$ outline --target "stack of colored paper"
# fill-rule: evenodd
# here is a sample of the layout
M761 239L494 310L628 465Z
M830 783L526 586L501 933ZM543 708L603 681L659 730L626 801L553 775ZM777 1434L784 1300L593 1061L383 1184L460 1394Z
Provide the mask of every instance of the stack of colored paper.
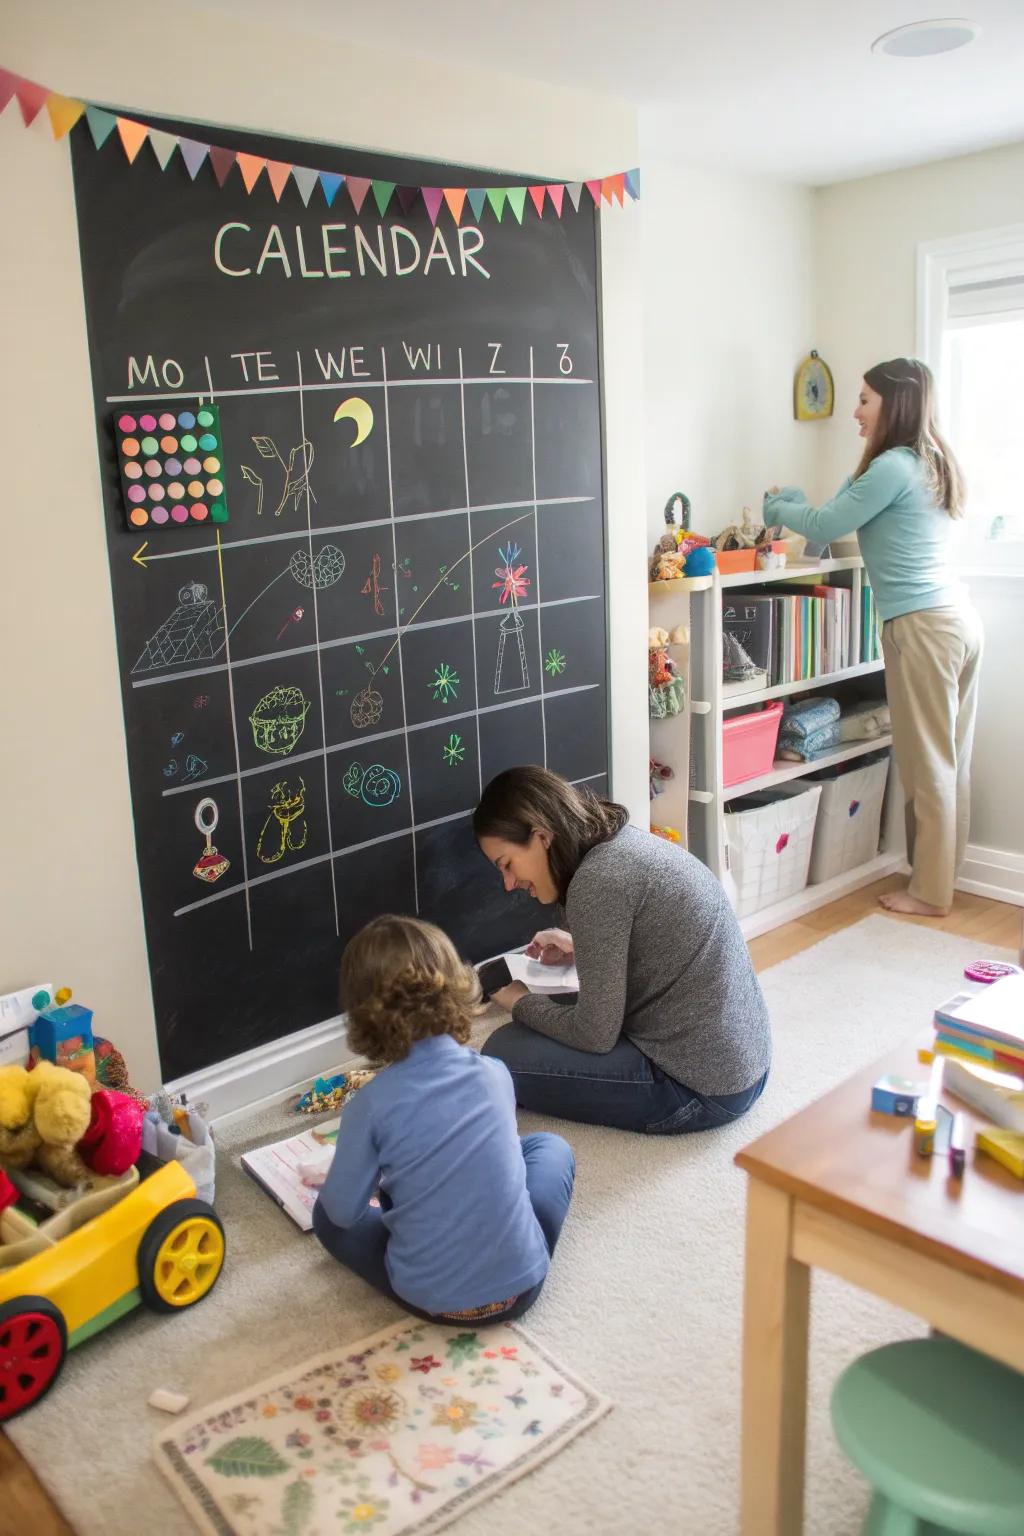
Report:
M998 1097L1014 1100L1013 1107L1019 1115L1024 1104L1024 975L1010 975L979 989L964 990L935 1010L935 1052L972 1071L972 1077L1002 1091ZM1016 1116L1007 1119L1000 1116L1000 1123L1012 1124Z

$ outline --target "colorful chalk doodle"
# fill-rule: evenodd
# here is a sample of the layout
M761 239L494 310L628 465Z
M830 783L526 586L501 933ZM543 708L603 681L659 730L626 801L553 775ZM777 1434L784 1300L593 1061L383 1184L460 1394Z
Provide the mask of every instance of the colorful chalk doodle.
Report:
M461 680L459 674L449 667L447 663L443 663L434 669L434 678L426 685L433 690L433 698L446 704L458 697L458 690Z
M220 854L212 842L212 835L218 825L219 811L215 800L208 797L199 801L194 811L194 819L197 829L205 836L206 845L193 869L193 876L210 885L220 879L230 866L230 861L224 856Z
M299 852L305 847L308 835L306 816L304 779L300 776L297 789L293 791L287 781L280 781L272 787L269 798L269 812L258 837L256 849L257 856L264 864L274 864L282 859L286 851ZM301 841L296 840L301 829ZM292 827L299 823L294 834Z
M547 654L544 664L545 671L553 678L558 676L565 671L567 664L567 659L563 653L556 648L551 648Z
M306 439L291 449L286 464L272 438L265 435L253 435L252 440L260 456L265 459L276 460L283 473L283 487L279 502L272 515L279 517L289 499L293 502L293 510L297 510L301 499L306 495L315 504L316 498L309 483L309 474L314 458L313 445ZM257 488L258 493L257 516L262 516L264 495L264 480L255 470L244 464L240 466L243 479Z
M260 699L249 718L255 746L261 751L271 754L284 756L292 752L303 732L311 703L296 686L276 686Z
M450 766L457 766L464 761L466 749L463 744L461 736L456 733L451 733L447 742L442 748L442 757L445 763Z
M398 774L380 764L373 764L364 770L358 762L352 762L345 773L342 782L344 788L349 795L372 807L383 807L393 803L401 792L401 781Z

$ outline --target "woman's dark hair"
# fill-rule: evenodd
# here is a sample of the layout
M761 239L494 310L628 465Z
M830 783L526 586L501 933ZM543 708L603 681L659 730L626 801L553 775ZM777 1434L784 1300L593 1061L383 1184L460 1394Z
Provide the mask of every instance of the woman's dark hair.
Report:
M564 902L569 883L583 858L590 849L616 835L629 820L628 811L621 805L574 786L558 775L540 766L526 765L505 770L489 782L473 815L473 831L478 841L483 837L494 837L519 845L526 845L534 831L545 831L551 839L547 858L560 901Z
M965 483L955 456L938 431L934 411L934 381L930 370L923 362L912 358L896 358L873 367L864 374L864 382L883 399L878 425L864 452L855 474L858 478L881 453L896 447L908 447L918 455L925 465L931 490L937 503L953 518L962 517L964 509Z

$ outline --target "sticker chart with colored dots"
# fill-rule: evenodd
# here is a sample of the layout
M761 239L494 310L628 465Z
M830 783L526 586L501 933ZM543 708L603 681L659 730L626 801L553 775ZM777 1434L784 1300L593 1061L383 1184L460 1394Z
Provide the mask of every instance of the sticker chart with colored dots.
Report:
M174 529L211 523L222 524L229 520L224 475L224 453L219 410L214 404L183 408L179 402L148 404L146 409L136 412L121 408L113 412L126 522L132 532L152 526Z

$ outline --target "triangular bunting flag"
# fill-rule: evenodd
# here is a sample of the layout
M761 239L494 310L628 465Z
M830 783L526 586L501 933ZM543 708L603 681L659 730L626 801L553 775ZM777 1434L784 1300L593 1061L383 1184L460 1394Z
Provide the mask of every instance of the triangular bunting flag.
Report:
M44 105L50 93L47 88L29 80L18 78L15 87L15 93L17 97L25 126L30 126Z
M374 196L380 215L384 216L389 203L396 186L393 182L374 179L371 184Z
M600 179L588 180L585 184L592 197L595 206L599 206L602 190L602 183Z
M4 110L14 95L19 79L16 75L6 69L0 68L0 113Z
M346 187L357 216L361 213L362 207L370 188L370 182L368 178L348 176L346 180Z
M345 180L344 176L331 172L323 171L318 174L327 206L332 207L339 188Z
M267 160L267 175L277 202L279 202L292 172L292 167L290 163Z
M150 144L162 170L166 170L167 166L172 155L179 142L177 136L158 130L150 128L149 134Z
M457 226L460 222L466 198L466 190L461 188L444 188L444 199L448 206L454 220Z
M522 223L526 194L526 187L518 187L508 189L508 203L515 215L518 223Z
M639 168L634 168L624 173L624 181L625 189L633 200L639 199L640 195L640 173Z
M87 104L85 115L97 150L101 148L116 126L117 122L116 116L97 107Z
M567 191L574 208L578 213L583 186L582 182L572 182L566 184L565 190Z
M561 219L565 188L565 184L549 184L547 188L548 195L556 211L557 216Z
M148 128L142 124L130 119L118 117L117 122L118 131L129 163L133 163L148 135Z
M529 187L529 195L535 207L538 217L543 217L543 206L545 194L545 187L541 185Z
M613 200L617 200L621 208L624 201L624 173L618 173L602 179L602 194L610 204Z
M467 189L466 195L470 203L475 219L479 222L488 195L484 189Z
M209 155L211 166L219 186L223 187L230 170L236 159L236 151L220 146L210 146Z
M435 225L444 196L442 189L435 187L423 187L421 191L432 225Z
M408 186L397 186L396 193L399 203L404 214L408 214L414 205L420 193L420 188Z
M500 223L505 203L508 196L508 188L492 188L487 190L486 197Z
M192 180L194 181L209 152L210 145L182 137L179 141L179 145L182 156ZM94 109L88 108L86 116Z
M51 123L54 140L59 140L72 128L85 111L85 103L52 92L48 98L46 104Z
M294 166L292 170L292 177L298 189L304 205L308 206L311 195L319 180L319 173L315 170L309 168Z
M267 162L265 158L238 151L237 161L247 192L251 194L253 187L266 166Z

